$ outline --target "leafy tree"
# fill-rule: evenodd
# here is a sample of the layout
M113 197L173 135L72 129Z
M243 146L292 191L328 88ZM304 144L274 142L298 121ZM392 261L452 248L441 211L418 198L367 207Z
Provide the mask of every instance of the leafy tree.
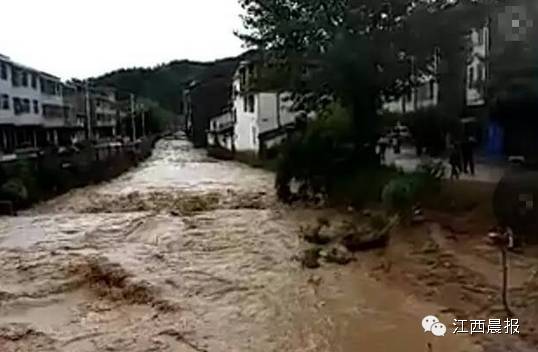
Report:
M445 60L442 66L441 81L449 92L462 92L465 58L464 35L471 27L483 22L489 6L471 1L461 1L458 5L450 6L454 1L419 1L389 0L385 1L367 0L240 0L246 12L244 18L245 32L239 34L246 44L262 50L268 60L279 64L275 74L282 76L281 86L288 87L294 92L297 108L315 112L324 105L336 99L351 112L358 143L369 143L376 134L376 117L381 95L401 95L414 84L411 74L410 56L414 58L418 69L426 69L431 60L434 48L439 47ZM446 94L442 98L448 113L462 108L463 94Z
M381 120L378 115L382 96L401 95L416 83L412 74L415 69L427 70L436 46L443 53L444 63L440 78L446 89L455 93L441 97L447 109L454 113L462 107L463 98L462 89L465 59L464 33L482 20L487 6L468 1L452 7L450 0L433 2L429 1L379 0L240 0L245 12L244 21L245 31L238 34L248 46L259 49L270 68L266 73L272 85L292 91L296 110L321 113L320 120L307 127L304 134L295 138L284 151L277 178L277 189L283 199L289 195L288 183L290 179L300 180L307 191L323 191L329 193L333 180L364 166L377 163L373 148L379 132ZM336 101L349 116L346 133L341 134L336 122L342 114L332 106ZM412 57L415 67L408 65Z

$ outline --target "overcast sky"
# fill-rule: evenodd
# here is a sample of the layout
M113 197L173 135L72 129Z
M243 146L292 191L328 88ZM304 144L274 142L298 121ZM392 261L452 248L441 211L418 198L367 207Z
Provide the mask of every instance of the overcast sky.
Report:
M127 67L151 66L177 59L186 59L207 61L240 54L243 50L241 41L232 34L234 30L241 29L239 0L1 0L0 52L15 61L59 76L64 79L73 78L84 78L104 73L115 69Z

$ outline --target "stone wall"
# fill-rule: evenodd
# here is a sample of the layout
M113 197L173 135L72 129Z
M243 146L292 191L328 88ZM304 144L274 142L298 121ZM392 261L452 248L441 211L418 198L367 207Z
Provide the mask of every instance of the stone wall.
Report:
M46 153L37 157L29 158L22 158L0 164L0 204L4 204L0 209L0 213L6 213L10 209L19 209L28 207L37 202L57 196L71 189L101 182L114 178L136 165L150 156L158 136L150 136L138 143L128 145L88 147L70 154Z

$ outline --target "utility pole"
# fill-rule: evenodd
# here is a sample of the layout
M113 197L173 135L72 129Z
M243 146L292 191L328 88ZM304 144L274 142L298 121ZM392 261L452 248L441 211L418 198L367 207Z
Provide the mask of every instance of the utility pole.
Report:
M416 88L417 80L416 64L416 60L415 55L411 56L411 82L412 80L411 97L414 111L417 111L418 107L417 94L417 86Z
M86 79L85 86L85 104L87 131L86 130L87 136L87 140L91 140L93 136L92 135L92 128L91 124L92 122L91 115L90 94L89 87L89 83Z
M146 112L143 106L142 109L142 137L145 137L146 133L146 126L145 122L146 116L145 114Z
M135 113L134 96L131 92L130 97L131 114L131 118L132 136L132 142L135 142L136 138L136 128Z

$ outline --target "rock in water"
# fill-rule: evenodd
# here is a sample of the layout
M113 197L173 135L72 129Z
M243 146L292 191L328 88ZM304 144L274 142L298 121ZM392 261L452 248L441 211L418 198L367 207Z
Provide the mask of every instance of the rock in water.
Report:
M365 251L379 248L383 248L387 246L389 241L389 235L385 233L381 232L371 232L367 234L360 233L352 234L347 236L342 239L342 243L348 250L353 252L358 251Z
M334 263L341 265L346 265L352 261L353 257L351 253L347 250L347 248L341 245L336 245L332 247L327 251L325 258L327 262Z
M312 228L302 229L303 235L304 240L310 243L317 245L325 245L329 243L333 240L334 236L330 233L331 229L324 224L318 223L318 225Z
M398 217L394 217L381 229L377 231L373 230L368 231L360 230L344 237L341 242L346 248L352 252L369 250L386 247L388 245L390 238L390 233L393 227L398 223L399 219Z
M311 269L319 268L320 266L319 262L320 254L320 249L316 248L311 248L306 250L305 249L303 256L301 260L303 267L305 267Z

